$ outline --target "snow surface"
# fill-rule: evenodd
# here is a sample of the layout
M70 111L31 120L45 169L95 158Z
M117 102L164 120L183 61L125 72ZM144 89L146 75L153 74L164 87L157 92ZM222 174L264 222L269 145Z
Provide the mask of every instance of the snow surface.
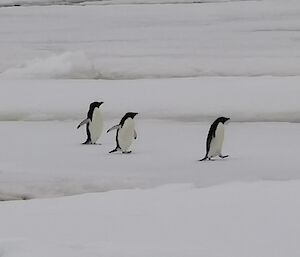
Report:
M171 5L169 0L54 1L50 0L0 0L0 6L26 5L22 7L0 8L0 200L31 199L27 201L9 201L0 203L0 257L71 257L82 256L141 257L299 257L299 181L300 109L299 93L300 71L299 50L300 2L295 0L233 1L200 1L211 3L192 4L188 1L177 0ZM140 112L136 119L138 138L132 146L133 154L107 154L115 145L115 134L106 134L98 141L102 145L82 146L85 136L85 129L76 130L76 126L86 115L88 104L93 101L104 101L105 129L115 125L127 111ZM229 116L233 121L226 126L223 153L231 155L228 159L211 162L197 162L205 153L205 140L211 122L220 115Z
M85 139L85 130L75 130L77 122L1 122L0 131L0 140L3 146L0 150L1 174L1 199L14 199L62 196L82 193L135 188L147 188L170 183L192 183L199 187L204 187L236 181L287 180L300 179L298 164L299 157L300 131L298 123L231 123L226 127L223 153L231 155L229 159L212 162L198 162L205 154L205 142L209 123L167 121L141 120L137 119L137 126L138 138L132 147L133 153L129 155L107 153L115 147L115 134L107 134L99 141L103 145L87 146L80 145ZM106 123L106 129L118 122L113 120Z
M126 111L136 111L140 113L139 118L144 119L174 120L178 121L195 122L205 121L210 122L220 115L227 115L234 121L250 122L257 121L262 122L266 121L275 122L300 122L300 103L299 98L300 90L299 86L300 77L204 77L199 78L128 80L124 81L112 80L1 80L0 109L0 121L50 121L57 120L61 121L72 120L81 121L86 115L90 101L104 101L103 109L107 120L120 119Z
M31 78L35 79L80 78L126 79L213 76L251 76L268 75L279 76L300 75L299 66L300 66L299 51L300 2L294 0L282 1L266 0L264 1L243 1L219 3L151 5L138 4L134 5L82 6L49 6L0 8L0 78Z
M0 0L0 7L8 7L29 6L33 6L37 5L37 6L60 5L73 5L77 4L84 5L114 5L135 4L183 4L206 3L214 3L234 1L254 1L252 0L87 0L89 1L81 0Z
M300 181L290 181L288 182L278 182L236 183L220 186L198 189L190 185L171 185L149 190L119 190L101 194L92 194L55 199L9 202L2 203L0 215L0 251L2 257L54 257L81 256L92 257L96 256L127 257L183 257L230 257L234 256L247 257L253 256L260 257L270 256L275 257L300 256L299 239L300 226L299 221L300 212L299 199Z
M211 78L204 78L112 81L96 80L2 80L3 92L0 97L0 109L1 127L0 140L4 148L0 149L1 171L1 199L49 197L126 188L143 188L156 186L168 183L193 183L200 187L233 181L280 180L299 179L298 165L299 129L299 77L274 78L268 77L246 78ZM136 118L138 139L133 146L134 154L127 156L107 154L115 145L114 133L104 135L99 141L103 145L83 146L79 144L85 141L85 129L76 130L76 126L86 115L89 103L96 100L104 102L105 130L116 124L127 111L140 112ZM196 161L205 155L205 142L210 123L219 115L230 116L233 122L226 128L224 154L229 154L231 159L213 163L200 163Z

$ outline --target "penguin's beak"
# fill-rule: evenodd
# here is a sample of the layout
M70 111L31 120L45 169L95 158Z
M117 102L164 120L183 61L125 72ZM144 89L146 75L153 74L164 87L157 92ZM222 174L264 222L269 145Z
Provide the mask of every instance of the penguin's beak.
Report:
M227 122L231 119L229 118L227 118L226 121Z

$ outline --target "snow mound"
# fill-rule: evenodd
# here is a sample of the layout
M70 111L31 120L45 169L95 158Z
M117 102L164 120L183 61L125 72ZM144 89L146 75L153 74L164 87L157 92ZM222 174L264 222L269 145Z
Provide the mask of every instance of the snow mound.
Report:
M284 69L279 59L269 60L266 58L253 59L249 58L243 58L243 65L240 65L240 59L239 61L228 58L221 61L205 59L199 60L187 59L183 58L175 62L171 59L163 57L159 58L148 57L143 59L127 57L115 59L90 58L85 52L65 52L65 53L53 55L44 59L40 58L27 61L22 65L18 67L10 68L0 74L0 79L94 79L117 80L149 79L156 78L181 78L204 77L213 77L217 76L226 77L237 77L241 76L250 77L269 75L278 77L299 76L300 74L298 67L300 66L300 60L295 57L290 65L287 58L281 58L281 61L287 63Z
M23 78L32 79L30 78L43 79L65 79L69 78L76 79L82 79L93 78L97 77L97 74L92 63L84 52L66 52L59 55L54 55L49 57L45 59L36 59L26 62L23 66L16 68L12 68L2 73L2 78L14 78L18 79Z

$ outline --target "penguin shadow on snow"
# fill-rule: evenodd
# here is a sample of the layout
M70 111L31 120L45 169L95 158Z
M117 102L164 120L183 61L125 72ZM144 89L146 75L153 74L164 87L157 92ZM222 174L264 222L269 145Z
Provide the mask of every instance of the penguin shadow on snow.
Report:
M207 137L206 142L206 153L204 157L198 161L203 161L207 160L212 161L221 160L226 158L230 156L228 155L223 155L222 153L222 149L224 138L224 124L230 120L230 118L224 117L219 117L214 121L210 127ZM211 159L215 157L218 157L222 159Z

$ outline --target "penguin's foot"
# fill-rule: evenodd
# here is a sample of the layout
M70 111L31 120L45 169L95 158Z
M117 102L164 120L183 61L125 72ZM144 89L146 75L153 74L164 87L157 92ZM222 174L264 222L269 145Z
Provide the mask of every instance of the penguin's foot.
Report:
M125 154L129 154L133 152L131 151L123 151L122 153Z
M112 153L118 151L118 149L116 148L112 150L108 153Z
M224 155L226 156L220 155L218 156L223 159L229 157L229 155Z
M206 157L208 156L205 157L202 159L198 161L203 161L207 160L211 161L215 161L215 160L211 158L213 157Z
M83 142L82 145L88 145L93 144L91 142L87 141L85 142Z

